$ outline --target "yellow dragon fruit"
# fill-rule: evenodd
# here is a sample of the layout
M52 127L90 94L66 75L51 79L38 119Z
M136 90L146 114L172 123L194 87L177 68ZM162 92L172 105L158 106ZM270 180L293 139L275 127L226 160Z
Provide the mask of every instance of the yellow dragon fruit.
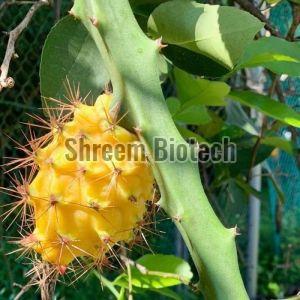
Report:
M26 201L32 211L31 219L34 229L32 233L23 237L20 242L23 248L33 250L41 255L42 260L55 265L62 274L70 263L77 260L81 257L88 257L95 261L103 261L114 245L132 241L146 212L147 201L151 201L153 196L153 185L154 181L151 170L144 153L136 151L141 145L136 135L119 126L116 121L109 113L109 108L112 98L112 94L106 93L98 97L94 105L89 105L78 101L72 104L72 114L64 115L58 126L51 126L51 132L39 140L39 145L32 154L36 169L36 173L30 184L26 188ZM106 156L103 149L103 145L109 145L112 152ZM117 150L120 146L124 152L121 160L117 155Z

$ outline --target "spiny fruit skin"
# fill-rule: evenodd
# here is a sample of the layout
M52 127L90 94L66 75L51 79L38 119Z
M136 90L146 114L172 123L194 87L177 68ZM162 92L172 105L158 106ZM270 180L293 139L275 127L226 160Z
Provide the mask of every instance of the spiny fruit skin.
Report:
M99 149L94 150L93 145L140 144L136 136L125 129L115 124L108 112L112 97L108 94L102 94L92 106L81 103L74 108L73 119L64 123L60 128L53 129L51 142L36 151L35 158L38 168L38 172L29 187L29 202L33 207L35 228L32 234L24 240L24 245L33 249L41 255L43 260L61 267L66 266L79 257L87 256L95 260L102 259L105 255L116 243L129 242L134 238L135 230L146 212L146 201L153 198L153 176L149 165L142 155L136 156L135 159L118 161L114 156L107 161L98 153ZM80 158L79 139L86 145L90 145L90 160L87 155ZM72 147L76 149L77 159L67 159L66 155L70 155L70 150L66 143L72 138ZM96 160L92 159L95 154Z

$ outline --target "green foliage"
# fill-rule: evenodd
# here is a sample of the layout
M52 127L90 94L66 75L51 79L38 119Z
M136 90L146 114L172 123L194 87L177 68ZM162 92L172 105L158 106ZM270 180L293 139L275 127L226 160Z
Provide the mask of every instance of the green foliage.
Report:
M282 150L286 152L291 155L293 155L294 147L293 148L293 143L290 141L285 139L285 138L277 136L267 136L263 138L262 139L262 144L269 145L273 146Z
M237 69L241 69L247 67L251 67L262 66L278 74L287 74L291 76L300 76L300 46L299 42L289 42L283 39L275 37L265 37L251 43L246 49L245 53L241 58L236 68Z
M70 16L68 16L59 21L52 29L47 38L44 45L40 69L41 90L42 96L65 100L66 90L66 79L68 79L72 87L80 82L80 93L85 96L90 92L90 97L97 97L103 89L105 84L109 82L109 77L95 43L82 23Z
M179 123L183 123L191 125L197 125L204 124L208 123L211 119L209 115L205 106L200 104L196 105L195 104L187 105L183 105L177 98L171 97L166 99L166 102L171 114L172 114L173 119Z
M151 12L154 8L160 4L169 1L167 0L129 0L130 4L132 7L135 13L140 14L138 15L146 16L151 13Z
M193 275L190 268L189 264L180 258L172 255L166 255L158 254L154 255L148 254L143 256L136 261L137 267L131 267L131 284L136 287L140 288L149 289L159 289L169 287L180 284L184 282L188 284L191 279ZM129 281L128 274L124 273L115 279L114 284L123 287L128 287Z
M283 0L267 0L266 2L269 4L274 6L275 5L276 5L282 1Z
M197 134L193 131L186 128L186 126L183 126L177 125L177 128L182 137L186 139L187 140L191 139L195 139L197 142L201 143L205 143L209 144L201 135Z
M228 68L232 69L243 53L247 44L252 40L254 36L262 27L262 23L250 14L232 7L226 7L214 5L201 4L184 0L175 0L164 3L157 7L151 15L148 22L148 27L151 35L155 38L162 36L165 43L176 45L209 57Z
M275 119L285 123L300 128L300 114L298 113L288 106L275 100L263 95L248 91L232 91L229 95L230 98L241 103L242 104L254 108L271 117Z
M162 53L176 66L192 74L202 76L206 76L213 79L220 78L224 75L228 73L228 68L226 68L220 64L206 56L184 48L176 45L169 44L167 47L162 49Z
M187 73L175 67L174 73L177 90L178 97L181 102L185 107L200 104L198 105L217 106L221 106L226 105L226 102L224 101L225 97L230 92L230 88L225 82L211 81L194 77Z
M142 141L149 145L153 136L160 135L183 142L176 128L183 138L195 137L198 142L213 143L228 135L237 145L238 159L237 164L203 164L206 184L205 189L211 197L212 203L217 196L216 207L225 199L226 207L218 211L224 223L229 226L235 226L235 217L226 222L227 207L231 205L239 215L243 206L251 193L263 201L265 195L251 187L247 181L250 167L266 160L276 147L292 155L295 149L293 143L277 135L275 126L267 126L254 157L253 152L260 133L249 116L249 108L254 108L283 123L299 127L299 115L289 107L269 97L249 92L231 92L228 83L215 80L227 74L226 78L246 67L262 66L278 74L300 75L299 43L272 37L250 42L263 24L255 18L237 8L202 4L185 0L133 0L129 1L139 23L145 33L148 29L154 39L161 36L168 47L158 50L155 42L148 39L136 25L127 1L88 0L82 1L77 0L73 11L77 18L65 17L53 28L46 41L41 62L41 93L45 97L64 98L65 92L64 81L68 78L72 85L80 82L80 92L84 95L90 92L94 99L111 77L116 101L122 100L123 109L129 112L126 119L129 129L138 124L142 129ZM187 164L165 165L153 168L163 196L160 203L179 228L199 270L202 290L209 299L247 299L238 271L233 231L225 229L216 218L206 199L199 179L197 166ZM168 287L190 282L192 275L189 265L178 257L158 255L147 255L134 262L146 268L144 273L134 266L130 266L131 276L128 272L121 274L115 281L110 274L109 280L97 273L104 287L108 288L117 299L126 299L131 283L133 292L143 299L153 293L173 299L188 299ZM280 275L271 274L264 280L265 294L282 295L282 283L287 279ZM87 281L88 293L81 286L79 299L98 297L105 299L113 297L99 291L99 296L92 292L92 286L98 290L98 283L95 276ZM279 199L283 203L284 197L280 184L270 170L265 167ZM56 297L74 297L73 289L61 288ZM168 97L165 104L160 88L159 74L164 81ZM91 24L90 17L97 17L100 22L98 29ZM278 262L270 258L271 263L265 263L265 269L273 268ZM295 268L293 282L297 281L299 270ZM209 76L211 81L190 74ZM0 297L7 294L6 286L1 291ZM223 101L226 96L234 101ZM180 215L182 222L175 220ZM169 60L167 65L163 55Z

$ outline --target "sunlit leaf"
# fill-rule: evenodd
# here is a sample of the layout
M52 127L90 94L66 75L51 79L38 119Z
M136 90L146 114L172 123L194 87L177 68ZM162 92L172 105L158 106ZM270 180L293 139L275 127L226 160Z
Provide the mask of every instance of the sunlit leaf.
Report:
M164 288L180 284L184 281L187 283L190 281L193 275L190 268L189 264L180 258L172 255L167 255L159 254L155 255L147 254L142 257L136 261L136 263L146 268L147 272L141 273L137 268L133 267L131 269L132 276L131 280L131 284L139 288L150 289L157 289ZM114 282L115 285L128 286L128 278L127 274L121 274ZM154 272L152 273L156 275L150 275L149 272Z
M229 95L230 99L237 101L244 105L254 108L271 117L285 123L296 127L300 127L300 114L295 111L291 108L285 104L279 102L267 96L248 91L232 91Z
M180 133L182 136L184 138L188 140L189 139L194 139L199 143L206 143L208 144L207 140L206 140L201 136L198 134L197 134L183 126L179 125L177 125L177 128Z
M264 137L261 141L261 143L266 145L270 145L285 151L286 152L291 155L293 155L293 146L292 142L282 137L276 136L266 136L268 137Z
M251 67L262 66L278 74L287 74L293 76L300 76L300 42L289 42L283 39L275 37L265 37L253 42L247 47L245 52L238 64L236 69L240 69L246 67Z
M190 125L194 125L207 124L211 119L209 114L205 106L203 105L192 105L190 106L183 106L181 107L179 112L176 113L173 117L175 121L183 122Z
M191 125L194 125L205 124L211 121L210 115L209 114L205 106L200 104L196 105L183 105L177 98L173 97L169 97L166 101L167 105L172 116L174 120L179 122Z
M155 38L162 36L165 43L176 45L207 56L230 69L234 67L240 57L243 53L246 45L252 40L254 36L262 27L263 23L248 13L233 7L203 4L191 1L183 0L175 0L161 4L154 10L149 19L148 26L150 34Z
M225 96L230 92L230 87L226 83L222 82L205 80L206 79L197 78L175 67L174 73L176 84L178 96L179 100L183 103L185 107L192 105L199 104L211 106L222 106L227 104L224 100Z

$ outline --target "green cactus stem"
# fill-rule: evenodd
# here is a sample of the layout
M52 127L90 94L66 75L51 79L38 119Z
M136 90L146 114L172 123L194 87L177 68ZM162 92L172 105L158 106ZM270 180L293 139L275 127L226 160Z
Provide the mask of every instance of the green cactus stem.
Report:
M158 67L159 49L158 43L146 37L138 25L127 0L76 0L71 12L72 15L82 21L94 39L102 56L105 58L106 66L110 72L116 97L115 101L122 101L122 105L129 113L131 123L151 150L153 137L163 137L167 141L173 138L177 144L185 143L174 124L168 110L161 90ZM200 288L206 299L236 299L240 300L248 299L239 270L235 242L236 228L226 229L220 222L209 203L202 187L197 164L192 162L178 163L161 162L153 165L155 174L162 196L160 204L167 213L174 221L182 235L189 249L200 276Z

